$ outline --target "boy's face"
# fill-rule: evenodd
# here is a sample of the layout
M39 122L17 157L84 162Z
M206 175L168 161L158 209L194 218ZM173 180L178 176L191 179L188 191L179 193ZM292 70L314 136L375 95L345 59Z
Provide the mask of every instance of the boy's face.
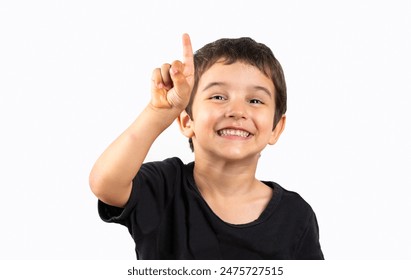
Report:
M221 62L217 62L204 73L200 79L195 97L192 106L193 119L182 121L182 129L184 134L192 139L196 156L208 156L233 160L257 157L267 144L274 144L282 130L278 134L277 127L273 132L273 127L275 108L275 89L272 80L266 76L255 67L241 62L226 65Z

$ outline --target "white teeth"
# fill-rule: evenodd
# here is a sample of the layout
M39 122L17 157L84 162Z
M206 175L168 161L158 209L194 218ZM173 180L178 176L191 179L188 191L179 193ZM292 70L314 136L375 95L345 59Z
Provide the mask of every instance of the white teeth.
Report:
M242 130L230 129L221 129L223 130L219 130L218 133L221 136L237 136L246 138L247 137L251 134L250 133Z

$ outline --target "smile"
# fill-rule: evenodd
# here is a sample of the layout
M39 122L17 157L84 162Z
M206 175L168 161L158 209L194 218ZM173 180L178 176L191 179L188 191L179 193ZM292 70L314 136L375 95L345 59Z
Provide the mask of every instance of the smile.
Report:
M222 136L234 136L246 138L250 136L251 134L248 132L243 130L233 129L223 129L216 132L219 134L217 135Z

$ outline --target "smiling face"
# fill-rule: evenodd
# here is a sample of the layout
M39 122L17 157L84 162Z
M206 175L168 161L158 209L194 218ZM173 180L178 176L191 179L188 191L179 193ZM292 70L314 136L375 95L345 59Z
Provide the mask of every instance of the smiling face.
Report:
M225 64L220 61L209 68L200 79L192 107L192 120L184 112L180 118L180 122L184 134L192 139L196 156L217 158L229 160L250 159L258 159L260 153L267 144L274 144L282 132L284 119L273 131L273 126L275 110L275 88L272 80L255 67L241 62L236 62L232 64Z

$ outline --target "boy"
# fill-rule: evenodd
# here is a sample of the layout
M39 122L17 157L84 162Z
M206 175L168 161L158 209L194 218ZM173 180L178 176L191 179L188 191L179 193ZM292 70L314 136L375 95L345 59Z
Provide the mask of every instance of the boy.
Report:
M193 54L189 35L183 34L183 60L163 65L152 72L152 100L135 121L107 148L94 165L90 175L90 187L99 200L98 208L100 216L104 221L119 223L127 227L135 242L137 259L324 259L319 242L318 227L315 215L310 206L297 194L284 189L274 182L263 182L256 179L255 174L260 153L267 144L274 145L285 127L286 87L282 68L269 48L248 38L224 39L208 44ZM172 158L157 162L143 163L152 143L176 118L182 132L189 140L195 159L193 163L185 164L178 158Z

